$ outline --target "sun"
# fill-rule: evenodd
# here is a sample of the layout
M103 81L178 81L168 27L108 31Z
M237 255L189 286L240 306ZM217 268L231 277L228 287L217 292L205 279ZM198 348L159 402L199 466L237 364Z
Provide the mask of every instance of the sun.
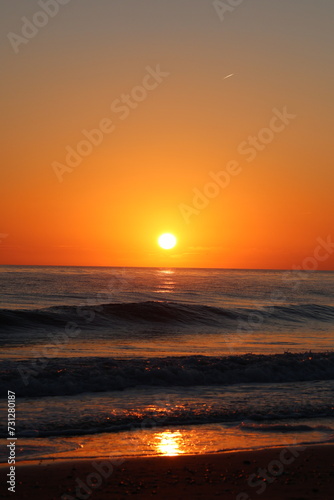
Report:
M176 237L172 234L168 233L163 233L158 239L158 243L160 247L166 250L171 249L176 245L177 241Z

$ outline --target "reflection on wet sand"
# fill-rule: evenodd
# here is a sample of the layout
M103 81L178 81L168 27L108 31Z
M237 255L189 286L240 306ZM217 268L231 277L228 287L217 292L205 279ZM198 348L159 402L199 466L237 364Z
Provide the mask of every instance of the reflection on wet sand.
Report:
M183 442L182 438L182 434L178 431L174 432L168 430L166 431L155 434L154 439L154 445L157 452L162 455L169 456L175 456L186 452L186 450L182 448Z

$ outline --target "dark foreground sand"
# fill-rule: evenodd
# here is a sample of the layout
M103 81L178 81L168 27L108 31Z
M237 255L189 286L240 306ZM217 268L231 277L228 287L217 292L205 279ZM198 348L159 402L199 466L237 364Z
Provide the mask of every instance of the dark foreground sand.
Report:
M111 473L111 463L109 459L43 462L32 465L20 464L16 469L16 494L8 492L4 477L8 469L1 468L1 484L0 497L18 500L25 499L33 500L76 499L106 500L134 498L139 499L164 499L168 500L187 499L210 499L217 498L239 500L308 500L313 499L334 500L334 446L315 446L304 448L281 448L257 451L208 455L168 457L134 458L126 459L122 464L114 465Z

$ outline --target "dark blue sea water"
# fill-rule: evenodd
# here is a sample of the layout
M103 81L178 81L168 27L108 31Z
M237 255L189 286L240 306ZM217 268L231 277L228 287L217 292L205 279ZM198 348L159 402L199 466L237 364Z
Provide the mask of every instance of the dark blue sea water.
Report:
M334 355L333 344L334 322L334 272L250 271L241 270L47 267L1 266L0 270L1 412L6 413L6 390L15 391L17 399L17 435L20 459L111 455L134 455L200 453L298 443L329 442L334 438ZM0 436L7 437L5 419L1 419Z

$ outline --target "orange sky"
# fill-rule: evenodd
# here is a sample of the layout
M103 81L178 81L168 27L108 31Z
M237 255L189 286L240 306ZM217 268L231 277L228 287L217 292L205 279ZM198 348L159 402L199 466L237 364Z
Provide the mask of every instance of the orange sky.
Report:
M320 237L325 241L333 232L333 200L334 170L331 163L333 108L333 3L325 1L319 6L311 0L245 2L221 20L210 2L202 0L157 2L153 0L112 2L101 0L97 5L85 0L60 6L58 13L30 39L14 48L8 33L22 34L23 16L31 20L39 9L38 4L19 1L1 7L1 30L6 43L2 45L4 103L2 137L0 256L1 264L279 268L303 267L306 258L312 258ZM179 240L174 250L162 251L155 242L162 232L173 232ZM76 167L66 161L67 148L89 152ZM232 161L235 168L224 185L212 185L212 173L226 174ZM316 264L316 269L334 269L334 251ZM79 144L91 130L99 127L104 131L91 138L100 144ZM194 202L195 193L207 191L215 196L201 198L202 208ZM286 109L289 118L275 118Z

